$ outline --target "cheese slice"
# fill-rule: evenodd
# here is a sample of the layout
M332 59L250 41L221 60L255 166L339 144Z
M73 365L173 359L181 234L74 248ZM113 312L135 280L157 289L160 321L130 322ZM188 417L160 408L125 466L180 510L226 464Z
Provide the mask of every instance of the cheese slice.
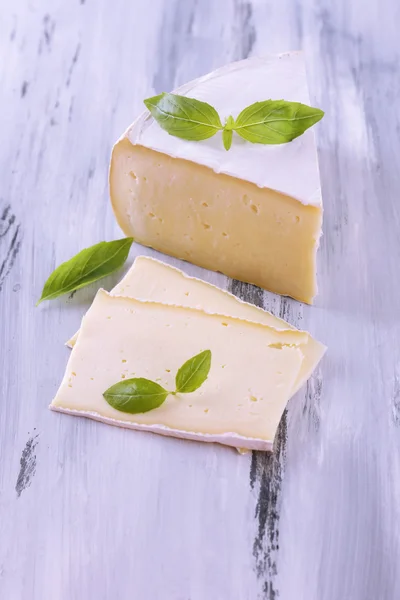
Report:
M55 410L97 419L111 424L146 430L179 437L216 442L248 449L271 449L275 433L287 401L290 397L303 360L302 346L307 340L306 333L290 330L278 331L268 326L219 315L211 315L196 309L172 306L111 295L101 289L83 320L78 340L70 356L65 375L51 407ZM208 378L198 390L190 394L170 395L160 407L145 413L133 415L118 411L109 405L103 397L103 391L123 378L142 377L156 381L167 389L175 390L175 373L185 361L205 349L210 349L212 354L211 368Z
M110 167L110 196L117 220L125 234L134 237L137 242L209 269L222 272L229 276L311 304L317 291L316 278L316 256L322 225L322 206L318 165L313 128L289 144L273 145L254 144L240 139L235 133L231 149L227 153L223 147L220 134L200 142L184 140L168 135L146 111L126 132L114 147ZM217 109L222 119L231 114L236 117L242 109L254 102L270 98L310 103L303 54L295 52L263 58L250 59L229 65L178 89L176 93L208 102Z
M238 318L269 326L279 330L296 330L290 324L266 311L251 304L242 301L233 295L210 284L185 274L180 270L155 259L144 256L139 256L123 279L116 285L111 294L124 296L199 309L211 313L215 313ZM314 339L308 332L303 332L305 342L301 345L304 358L292 391L294 393L300 389L310 376L326 351L326 347ZM66 343L72 347L75 343L78 333Z

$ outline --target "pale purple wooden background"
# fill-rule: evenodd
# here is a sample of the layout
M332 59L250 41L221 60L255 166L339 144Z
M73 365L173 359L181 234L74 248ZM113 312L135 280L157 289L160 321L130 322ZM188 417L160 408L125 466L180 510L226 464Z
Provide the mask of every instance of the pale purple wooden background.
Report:
M274 0L96 0L16 0L2 3L0 23L0 394L0 598L6 600L227 600L394 600L400 597L400 452L400 151L399 4L393 0L370 1ZM61 378L68 354L62 343L75 331L97 287L34 309L44 281L55 266L89 244L121 236L108 203L107 170L111 145L142 107L142 99L204 73L236 58L301 48L306 50L312 99L327 112L317 132L325 209L324 235L319 256L320 294L315 308L304 306L189 266L185 269L272 310L292 323L311 330L330 350L311 382L291 403L280 429L274 454L241 456L225 448L165 439L50 413L47 408ZM117 275L104 282L109 288L116 282ZM144 250L136 246L130 260Z

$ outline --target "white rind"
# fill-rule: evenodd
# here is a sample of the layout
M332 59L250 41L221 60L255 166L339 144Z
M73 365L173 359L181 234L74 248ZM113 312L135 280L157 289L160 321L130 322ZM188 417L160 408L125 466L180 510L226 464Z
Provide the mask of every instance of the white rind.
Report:
M95 412L74 410L52 405L48 407L53 411L71 415L89 418L103 423L116 426L140 431L144 431L166 436L203 442L216 443L233 447L240 451L243 449L249 450L272 451L273 442L255 438L248 438L234 433L212 434L199 433L173 429L163 425L148 425L133 423L102 416Z
M322 206L318 162L313 128L309 129L300 137L287 144L273 145L252 144L235 135L231 149L227 153L223 146L220 132L210 139L197 142L184 140L167 134L146 111L132 124L123 137L128 137L132 144L146 147L172 156L205 165L218 173L223 173L290 196L307 205ZM235 117L245 108L254 102L269 99L282 99L310 104L304 60L301 52L292 52L261 58L253 58L229 64L205 76L192 81L174 90L177 94L186 95L207 102L216 108L223 122L231 114Z

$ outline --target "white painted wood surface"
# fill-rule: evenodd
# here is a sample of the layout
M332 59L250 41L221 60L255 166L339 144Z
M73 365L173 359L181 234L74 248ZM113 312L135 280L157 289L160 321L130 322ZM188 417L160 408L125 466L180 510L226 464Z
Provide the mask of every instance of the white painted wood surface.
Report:
M394 0L302 0L147 0L69 0L16 0L2 4L0 24L0 168L0 598L6 600L253 600L258 598L292 600L393 600L400 597L400 283L400 167L399 4ZM98 286L34 309L44 281L54 267L87 245L120 236L108 201L107 168L112 143L136 115L145 96L170 88L236 58L300 48L306 50L313 100L327 112L317 131L325 210L324 235L319 256L320 296L312 308L186 265L185 269L262 305L296 325L309 328L330 350L311 382L291 403L281 424L274 454L238 455L229 449L120 430L93 422L50 413L47 408L61 378L68 354L62 343L76 329ZM104 283L111 288L118 274Z

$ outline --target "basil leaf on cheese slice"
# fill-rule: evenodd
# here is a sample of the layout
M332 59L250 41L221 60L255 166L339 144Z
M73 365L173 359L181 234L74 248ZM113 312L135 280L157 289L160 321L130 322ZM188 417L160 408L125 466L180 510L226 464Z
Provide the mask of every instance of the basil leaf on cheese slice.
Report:
M246 140L253 143L268 144L281 144L289 142L303 134L309 128L322 119L324 112L320 109L311 107L298 102L290 102L283 100L267 100L262 102L257 102L244 109L238 116L234 124L233 128L236 133Z
M40 304L42 301L56 298L62 295L76 290L107 276L121 267L122 267L126 260L131 246L133 242L133 237L107 242L101 242L83 250L73 257L56 268L46 281L40 298L36 305Z
M211 367L211 350L205 350L186 361L178 371L176 377L176 393L191 393L198 389L204 382L207 378Z
M144 100L144 103L160 126L171 135L187 140L198 141L210 138L223 128L217 111L209 104L195 99L168 93L161 94Z
M176 391L169 391L154 381L144 378L134 378L120 381L109 388L102 394L105 399L114 409L131 414L144 413L159 407L163 404L169 394L175 395L178 393L189 393L198 389L204 382L207 378L211 365L211 350L206 350L186 361L178 371L176 377Z
M130 414L144 413L161 406L168 396L169 392L157 383L145 378L133 378L126 380L120 381L106 390L103 395L106 401L115 409Z

